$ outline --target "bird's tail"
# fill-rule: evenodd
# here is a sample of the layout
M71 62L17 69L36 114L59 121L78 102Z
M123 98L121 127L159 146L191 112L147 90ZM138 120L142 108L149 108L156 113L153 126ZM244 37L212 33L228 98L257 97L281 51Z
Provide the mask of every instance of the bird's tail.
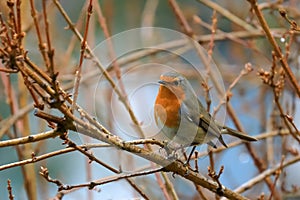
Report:
M248 135L245 134L241 132L235 130L228 127L223 127L222 131L221 129L222 134L227 134L232 136L237 137L243 140L248 141L257 141L257 139Z

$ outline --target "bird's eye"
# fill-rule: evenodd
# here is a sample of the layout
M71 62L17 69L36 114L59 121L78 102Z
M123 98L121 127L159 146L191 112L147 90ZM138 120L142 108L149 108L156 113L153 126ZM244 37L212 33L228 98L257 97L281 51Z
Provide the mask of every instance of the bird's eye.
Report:
M179 80L175 80L174 82L173 80L173 84L176 86L178 86L180 82Z

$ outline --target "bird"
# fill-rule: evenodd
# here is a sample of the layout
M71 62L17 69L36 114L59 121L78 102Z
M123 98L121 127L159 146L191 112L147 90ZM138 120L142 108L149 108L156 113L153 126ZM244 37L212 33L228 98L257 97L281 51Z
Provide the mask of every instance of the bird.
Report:
M227 147L227 146L221 135L226 134L237 137L246 141L257 141L257 139L228 127L223 125L216 121L204 107L198 98L188 80L184 76L179 73L174 71L170 71L162 74L159 81L159 88L154 107L154 115L155 121L158 127L161 128L161 132L165 135L172 141L184 147L201 145L202 144L207 144L215 148L217 147L214 142L216 138L223 146Z

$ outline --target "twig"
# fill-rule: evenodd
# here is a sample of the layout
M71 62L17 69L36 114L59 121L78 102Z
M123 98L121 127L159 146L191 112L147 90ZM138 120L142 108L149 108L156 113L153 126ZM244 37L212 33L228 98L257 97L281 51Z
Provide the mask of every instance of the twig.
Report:
M72 147L67 147L67 148L55 151L38 156L32 155L32 158L23 160L21 161L14 162L0 166L0 171L24 165L32 163L35 163L49 158L54 157L58 155L64 154L75 151L76 149ZM92 148L98 148L109 147L112 145L102 144L87 144L85 145L80 145L81 148L91 149Z
M31 110L35 107L31 104L28 104L28 105L19 110L13 115L8 118L4 119L5 120L0 121L0 138L2 138L3 134L5 134L14 123L21 118Z
M54 54L54 49L52 48L50 36L49 25L47 14L46 6L46 0L42 0L43 12L45 28L46 38L48 50L47 51L48 61L50 62L46 63L50 66L47 66L47 69L49 70L50 78L51 76L54 81L55 74L54 73L54 58L53 60Z
M270 62L271 62L269 58L264 52L260 51L257 47L253 46L250 45L249 42L242 40L242 38L234 36L236 35L234 34L240 31L233 32L225 32L219 29L216 29L216 33L214 35L214 39L215 41L219 41L220 37L220 35L224 35L226 38L230 40L247 48L251 48L254 52L258 53L264 57L264 58ZM194 22L210 30L214 29L213 28L212 26L202 20L197 16L195 15L193 18ZM255 32L259 31L260 33L262 32L256 29L255 30L248 32L250 31L241 31L249 34L255 34ZM203 41L199 40L200 43L204 43ZM199 36L198 37L199 39Z
M177 4L175 0L169 0L170 4L172 7L180 24L181 24L183 29L185 33L194 39L195 39L195 36L192 30L184 17L183 13L182 12ZM266 168L264 168L265 164L263 162L258 156L252 147L249 143L245 143L246 147L250 154L253 159L256 166L261 172L262 171ZM227 103L226 106L227 109L229 114L233 121L239 131L244 132L243 128L232 107L230 103ZM197 52L199 56L202 60L205 67L205 69L209 69L209 63L211 62L211 58L207 58L204 54L203 49L200 48L198 44L194 43L193 43ZM216 79L216 77L212 75L210 77L217 91L220 95L224 95L222 89L221 85L219 83ZM271 186L271 180L267 179L266 182L267 183L270 188Z
M124 65L134 61L141 58L152 55L166 49L173 48L185 45L189 42L185 39L181 39L183 40L177 40L160 44L161 45L157 45L155 48L147 49L143 49L139 51L135 52L132 53L127 56L119 58L117 62L121 65ZM256 30L251 32L247 31L239 31L224 33L226 32L216 33L213 40L217 41L221 41L230 38L237 38L244 39L256 37L261 37L265 35L260 31L262 30ZM210 41L211 39L211 34L207 34L209 35L195 35L196 39L195 40L202 44L202 43L206 43ZM286 32L286 30L282 29L271 29L271 32L274 33L282 34ZM111 71L113 68L112 66L108 66L107 71Z
M157 0L147 0L144 7L141 19L141 26L144 27L152 27L154 25L155 17L156 17L155 12L159 3L159 1ZM148 32L146 32L144 33L148 35L148 36L152 34Z
M241 72L239 74L230 85L227 90L223 98L224 99L221 99L219 104L215 107L213 114L213 116L215 116L217 112L218 112L222 105L229 102L232 96L232 90L237 84L242 77L248 74L253 71L252 65L250 63L246 63L243 70L241 70Z
M250 25L249 24L232 13L219 5L218 4L213 2L214 1L206 0L198 0L199 2L204 4L209 7L210 7L214 10L215 10L219 13L227 18L234 23L238 25L246 30L251 32L251 31L255 29L255 28Z
M280 103L280 96L282 95L282 91L284 87L285 77L285 72L279 68L278 73L278 78L274 76L277 74L276 69L277 57L274 52L273 54L273 58L272 65L270 71L271 72L268 72L264 70L263 69L259 70L258 74L264 83L268 85L272 88L275 103L281 115L281 117L290 133L293 137L293 138L300 143L300 138L298 137L299 133L297 128L294 124L293 122L293 118L285 114L283 109ZM296 133L294 132L290 126L290 124L292 124L296 131ZM277 78L279 80L274 80Z
M1 73L2 72L9 73L18 73L19 71L15 69L10 69L0 68Z
M62 137L62 138L68 146L73 148L75 149L86 156L88 159L89 157L90 162L94 162L93 161L104 167L109 170L115 173L120 173L119 170L118 170L114 168L97 158L93 155L90 153L85 150L87 149L82 148L74 143L74 142L67 138L67 136L66 136Z
M276 190L275 186L276 188L276 184L282 171L282 165L284 161L284 157L285 158L283 155L280 163L280 167L277 171L276 169L275 175L275 179L273 185L273 189L272 187L271 193L269 197L269 200L272 200L273 192L274 194Z
M195 187L198 193L201 198L201 199L205 200L209 200L208 199L204 194L202 191L202 190L201 186L200 186L196 184L194 184ZM199 172L198 163L198 151L195 151L195 159L196 157L195 162L195 172Z
M7 183L8 196L9 200L14 200L14 196L12 192L11 182L8 178Z
M272 46L283 68L287 74L292 85L299 98L300 98L300 87L296 78L289 66L285 57L282 53L272 34L268 25L260 9L259 8L256 0L248 0L252 7L265 33L267 38Z
M120 88L121 91L124 98L126 98L125 88L123 82L121 78L121 71L119 65L117 61L117 57L114 50L112 41L111 40L111 36L110 34L107 26L105 17L103 15L101 7L99 2L97 1L95 4L95 9L97 13L99 23L102 29L108 45L108 51L110 58L112 61L112 65L117 77ZM126 101L128 101L127 98Z
M139 134L142 138L144 138L144 134L139 124L137 119L134 114L134 113L125 97L123 96L121 91L120 91L110 75L109 74L107 70L105 70L104 66L102 66L100 62L96 56L94 54L88 45L86 43L86 49L87 53L91 56L92 60L96 63L96 66L100 69L104 76L108 81L118 96L120 101L122 102L129 113L130 116L134 123L135 124L137 125ZM53 0L53 1L65 19L69 26L69 27L74 33L81 42L83 39L81 35L77 29L74 26L71 20L61 5L58 1L59 0Z
M281 169L281 170L286 167L291 165L300 161L300 157L299 155L287 161L282 164L280 163L273 167L274 168L268 169L266 170L261 173L257 176L251 179L234 190L235 192L240 193L244 192L250 188L254 185L255 185L263 180L267 177L271 176L273 174L278 170Z
M213 13L212 18L211 33L211 39L209 43L208 55L211 57L212 57L214 45L216 44L214 44L215 42L214 37L216 33L217 27L217 19L216 10L214 10Z
M46 54L46 48L44 43L43 42L40 29L39 22L36 11L34 1L32 0L30 0L31 11L31 15L34 21L35 28L36 30L36 34L38 41L39 44L38 45L43 58L44 62L46 66L47 67L51 66L48 64L48 60ZM49 68L48 71L50 71Z
M40 174L49 182L56 184L58 186L58 190L60 191L65 190L71 190L71 189L87 187L88 189L92 189L98 185L101 185L120 180L139 176L143 176L151 174L162 171L162 168L160 167L158 168L145 171L129 173L125 174L125 173L120 174L110 177L93 181L89 183L80 184L74 185L65 185L60 181L57 179L52 179L49 175L48 169L42 167L41 170Z
M33 135L30 135L26 137L18 138L4 141L0 141L0 147L16 146L17 145L23 144L40 141L43 140L50 138L53 138L59 135L60 133L54 130L50 130L50 131L45 132Z
M172 196L172 199L175 200L179 200L179 198L173 184L172 183L169 178L168 178L166 173L164 172L161 173L165 182L166 187L168 191L169 191Z
M62 182L57 179L53 179L49 176L49 172L47 168L41 166L39 174L44 177L47 181L55 184L60 188L63 186Z
M69 44L65 51L63 58L63 60L61 60L61 65L64 66L68 66L70 61L71 57L76 45L76 41L78 40L76 34L72 34L72 35L68 43ZM81 19L83 18L85 14L85 9L87 9L83 6L80 12L78 19L75 23L76 30L81 30L83 26L84 21ZM72 74L72 78L74 81L74 77ZM74 86L73 84L72 87Z
M224 167L225 166L221 166L221 167L218 174L216 174L216 172L212 169L209 167L208 168L208 174L216 183L217 181L218 186L216 194L219 194L217 195L223 196L223 187L219 179L222 173L223 173Z
M87 17L86 21L85 28L84 36L81 42L80 56L79 63L78 67L75 73L75 79L73 91L73 100L71 108L72 113L74 111L76 102L77 102L79 86L81 78L82 68L82 64L84 59L84 55L86 50L88 33L89 28L89 24L92 13L93 6L92 3L94 1L90 0L88 5L87 12Z
M205 200L209 200L204 194L200 186L195 184L194 184L197 191L201 199Z
M167 200L171 200L171 198L164 183L163 182L163 181L160 175L162 175L162 173L155 173L154 176L155 174L156 181L163 194L164 198Z
M279 12L282 17L291 25L291 29L294 31L298 31L298 32L300 31L300 27L297 25L296 21L290 19L287 14L285 10L284 9L280 9Z

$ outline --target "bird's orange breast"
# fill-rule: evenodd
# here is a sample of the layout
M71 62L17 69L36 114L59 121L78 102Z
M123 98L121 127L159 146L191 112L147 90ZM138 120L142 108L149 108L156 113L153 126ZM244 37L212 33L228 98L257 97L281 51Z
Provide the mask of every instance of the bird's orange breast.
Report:
M157 118L158 116L163 123L164 121L164 125L168 126L169 128L174 127L178 127L180 122L180 110L181 100L169 89L163 86L160 86L158 94L155 103L155 114Z

